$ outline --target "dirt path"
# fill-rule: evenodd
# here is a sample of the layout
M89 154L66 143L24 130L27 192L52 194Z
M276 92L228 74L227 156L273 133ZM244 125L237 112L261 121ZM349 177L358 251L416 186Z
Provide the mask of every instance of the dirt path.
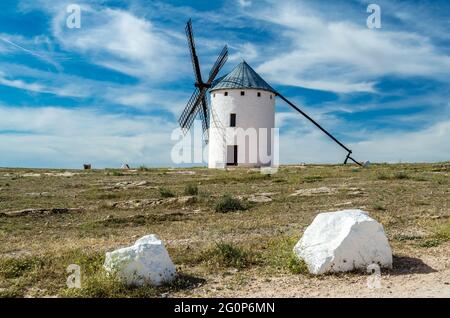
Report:
M256 280L249 283L245 290L235 292L221 296L248 297L266 297L270 298L277 297L379 297L450 297L450 269L445 271L425 274L420 274L388 276L382 276L381 281L381 288L371 289L367 287L367 277L328 277L324 279L310 279L302 277L286 277L274 278L269 281Z
M238 286L234 286L232 282L236 281L236 277L203 286L191 296L238 297L256 297L269 298L286 297L290 298L311 297L397 297L441 297L450 298L450 243L437 248L429 249L422 249L423 253L420 259L417 250L408 257L397 257L394 262L394 271L381 275L380 288L368 288L368 275L358 274L350 274L332 275L317 277L309 277L301 275L281 275L269 277L261 277L261 275L250 275ZM233 286L229 288L222 288L226 285Z

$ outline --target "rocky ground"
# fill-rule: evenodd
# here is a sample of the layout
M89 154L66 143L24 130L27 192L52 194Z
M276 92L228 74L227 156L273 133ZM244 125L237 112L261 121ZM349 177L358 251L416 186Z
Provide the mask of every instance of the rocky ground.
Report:
M284 166L275 175L265 175L254 169L236 169L225 171L202 169L158 169L71 171L18 169L0 169L0 296L7 297L170 297L175 296L206 297L211 296L232 297L450 297L450 186L449 177L450 163L422 164L373 165L369 167L312 165ZM318 213L359 207L383 224L394 253L394 269L381 274L381 288L368 288L367 279L374 278L364 272L312 277L292 256L292 248L306 227ZM164 241L179 273L179 278L173 285L158 287L129 288L104 276L102 267L105 252L132 244L138 237L155 232ZM79 264L82 270L82 288L75 290L66 288L68 264ZM225 211L223 207L236 206L237 201L238 211Z

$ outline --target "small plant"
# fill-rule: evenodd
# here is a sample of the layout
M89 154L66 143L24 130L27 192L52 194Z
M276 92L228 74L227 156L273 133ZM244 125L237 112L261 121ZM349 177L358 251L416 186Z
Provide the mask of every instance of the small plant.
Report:
M169 189L162 187L159 188L159 192L161 196L161 197L166 198L175 197L175 194Z
M394 174L394 178L399 180L408 179L409 179L409 175L406 172L400 171L401 172L397 172Z
M376 176L378 180L389 180L390 178L388 174L381 172L377 173L377 176Z
M399 234L394 237L394 239L401 242L408 241L413 241L422 239L422 236L412 235Z
M191 196L198 195L199 192L198 187L197 185L193 184L187 184L184 191L185 195L189 195Z
M222 213L226 213L231 211L246 210L246 208L239 199L234 198L229 195L224 195L224 197L223 195L217 204L216 203L215 211L218 212Z
M436 238L431 238L433 239L428 239L420 243L419 244L420 247L428 248L435 247L439 246L441 244L441 240L440 240Z
M38 268L42 265L42 261L37 258L32 258L26 257L28 258L12 258L4 259L0 260L0 277L3 277L7 279L22 277L25 273L30 272Z
M379 204L375 204L374 207L375 210L380 211L386 211L386 209L383 205Z
M247 267L255 262L252 259L251 254L243 249L230 243L218 243L212 248L205 252L201 257L206 264L226 268L237 268L241 269Z
M438 228L436 231L436 237L443 241L449 241L450 239L450 218L446 223L439 227Z
M318 175L313 175L311 176L305 176L304 179L305 182L310 183L321 181L323 180L323 177Z
M288 260L287 265L288 270L292 273L295 274L307 274L310 272L309 271L306 264L303 260L298 259L298 257L293 253L292 253Z

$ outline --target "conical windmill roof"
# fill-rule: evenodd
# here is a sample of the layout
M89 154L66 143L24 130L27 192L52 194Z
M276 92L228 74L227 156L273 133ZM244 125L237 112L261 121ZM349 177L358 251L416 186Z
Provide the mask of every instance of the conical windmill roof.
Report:
M221 89L255 89L266 90L275 93L277 92L265 81L244 61L243 61L233 69L230 73L223 77L218 79L212 86L211 91Z

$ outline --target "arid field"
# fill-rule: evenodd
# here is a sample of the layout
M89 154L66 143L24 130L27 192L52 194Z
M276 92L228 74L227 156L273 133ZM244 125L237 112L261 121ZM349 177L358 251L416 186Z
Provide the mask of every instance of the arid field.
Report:
M0 169L0 296L5 297L305 297L450 297L450 163L433 164L381 164L368 167L320 165L284 166L274 175L262 175L259 170L237 169L221 171L203 168L185 169L149 169L144 167L134 170L68 170ZM384 226L394 253L394 269L382 272L381 289L368 289L367 282L368 274L361 272L313 277L308 274L305 266L293 256L292 249L304 230L319 212L359 208L367 211ZM155 233L164 241L179 274L175 283L161 287L127 287L103 273L104 252L133 244L140 236ZM68 289L66 285L68 264L79 264L82 270L82 289Z

